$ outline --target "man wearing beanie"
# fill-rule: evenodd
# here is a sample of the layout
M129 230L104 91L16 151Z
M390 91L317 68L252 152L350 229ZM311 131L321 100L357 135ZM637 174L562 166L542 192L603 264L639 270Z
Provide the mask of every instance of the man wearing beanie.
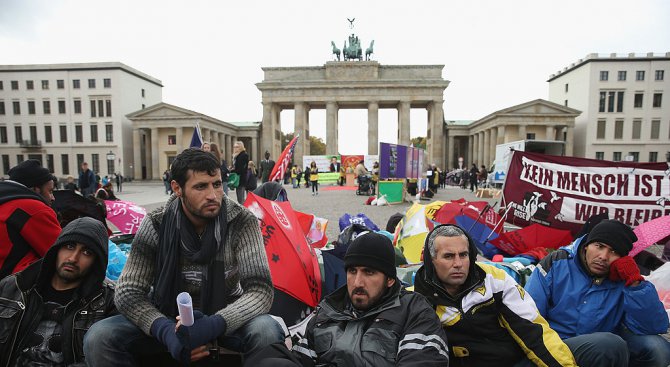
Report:
M52 174L36 160L26 160L9 170L9 180L0 182L0 279L8 275L22 270L43 256L54 242L61 231L61 227L54 211L50 206L54 199L53 195L54 183Z
M86 217L76 219L65 226L61 234L42 259L32 264L24 270L3 279L0 283L0 337L0 366L68 366L84 364L83 343L84 335L92 324L115 313L112 287L105 280L108 255L108 241L106 227L96 219Z
M274 345L258 354L245 365L275 367L286 366L447 366L449 362L446 337L434 312L424 297L419 294L404 290L396 276L395 255L391 241L381 234L365 232L354 239L347 250L344 260L348 283L321 301L307 325L305 335L293 349L294 354L290 355L283 345Z
M427 236L424 248L424 264L415 275L415 291L424 295L433 306L449 340L450 366L506 367L547 366L555 367L576 366L572 353L539 313L531 297L503 270L487 264L476 263L477 246L463 229L455 225L446 224L435 227Z
M553 252L541 261L533 272L525 288L536 302L540 312L570 348L580 366L657 366L667 367L670 363L670 343L657 334L667 333L669 324L668 318L654 285L644 280L634 260L628 254L637 238L631 228L617 220L604 220L592 228L591 232L577 239L571 245Z

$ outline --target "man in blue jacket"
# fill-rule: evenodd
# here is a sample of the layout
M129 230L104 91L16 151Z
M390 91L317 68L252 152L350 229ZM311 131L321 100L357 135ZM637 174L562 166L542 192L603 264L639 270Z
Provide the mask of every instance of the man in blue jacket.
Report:
M590 233L576 240L572 245L554 252L542 260L526 285L526 289L535 301L540 312L573 352L579 366L668 366L670 362L670 344L658 334L667 333L669 324L668 317L653 285L642 278L634 260L628 254L637 238L633 231L626 225L615 220L607 220L596 225Z

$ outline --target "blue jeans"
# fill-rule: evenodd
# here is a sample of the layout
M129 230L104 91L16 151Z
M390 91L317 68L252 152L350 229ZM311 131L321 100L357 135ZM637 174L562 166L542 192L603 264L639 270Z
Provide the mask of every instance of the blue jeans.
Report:
M116 315L98 322L93 325L85 335L84 340L84 352L88 366L137 366L137 357L142 357L167 353L166 348L152 336L147 335L123 315ZM234 351L242 353L246 358L266 346L278 342L284 342L284 332L279 324L270 315L261 315L252 319L231 334L219 337L218 342L219 346Z
M636 335L626 329L621 331L619 335L606 332L600 332L582 335L563 340L572 352L579 366L607 367L624 367L628 366L633 367L643 366L648 367L667 367L670 363L670 343L658 335Z

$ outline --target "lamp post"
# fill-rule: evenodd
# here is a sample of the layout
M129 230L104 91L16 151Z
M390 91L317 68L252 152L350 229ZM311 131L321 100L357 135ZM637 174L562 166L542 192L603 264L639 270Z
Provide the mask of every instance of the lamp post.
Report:
M113 171L113 167L116 156L111 150L107 153L106 157L108 162L108 174L112 174L114 172L110 172L110 170ZM111 165L110 163L111 161Z

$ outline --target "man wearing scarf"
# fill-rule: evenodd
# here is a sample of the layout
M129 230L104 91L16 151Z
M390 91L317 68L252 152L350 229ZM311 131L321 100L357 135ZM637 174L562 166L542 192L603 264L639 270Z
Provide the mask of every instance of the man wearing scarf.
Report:
M273 299L272 282L258 222L253 214L224 195L219 162L211 154L195 149L187 149L175 158L171 170L173 194L164 207L149 214L143 221L134 239L129 257L117 284L115 301L121 315L104 320L89 331L84 342L89 366L135 366L138 358L168 353L183 365L206 358L216 358L219 346L243 353L246 358L264 346L283 340L284 334L279 324L267 314ZM191 327L183 326L177 319L176 296L182 292L188 292L193 300L195 322Z

